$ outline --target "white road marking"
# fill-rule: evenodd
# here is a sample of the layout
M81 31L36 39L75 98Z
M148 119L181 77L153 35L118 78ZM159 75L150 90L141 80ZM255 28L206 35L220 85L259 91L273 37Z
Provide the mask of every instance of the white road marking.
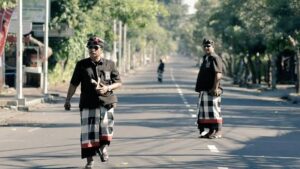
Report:
M14 131L18 130L15 128L10 129L13 131Z
M215 145L209 145L207 146L210 151L213 152L219 152L219 151Z
M34 127L36 128L29 129L28 132L32 132L37 130L41 128L39 127Z
M188 109L189 107L188 111L191 112L195 112L195 110L190 108L191 106L187 101L187 100L184 96L184 94L181 89L180 87L181 86L177 84L175 78L173 74L173 69L171 69L171 76L172 80L174 83L177 89L178 93L180 96L183 102ZM193 114L191 114L189 115L193 118L197 117L197 115Z
M229 169L226 167L218 167L218 169Z
M128 165L128 162L122 162L121 165Z
M195 114L191 114L192 119L193 118L196 118L198 116Z

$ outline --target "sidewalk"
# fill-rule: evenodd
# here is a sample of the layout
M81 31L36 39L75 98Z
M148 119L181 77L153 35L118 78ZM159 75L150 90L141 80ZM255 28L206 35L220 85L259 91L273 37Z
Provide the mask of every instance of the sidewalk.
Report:
M27 87L25 87L22 89L23 93L23 98L25 99L18 100L15 88L10 88L2 89L1 93L0 94L0 110L1 112L1 108L18 109L21 110L19 109L25 110L26 107L29 107L34 104L41 103L45 100L45 97L41 88Z
M275 90L267 89L263 89L259 90L260 95L267 97L277 97L282 99L287 100L294 104L300 104L300 95L296 93L295 86L293 85L277 85L277 88Z
M233 82L231 78L227 77L223 77L223 81L226 81L225 85L230 86L229 88L234 88L235 92L237 90L246 92L248 94L254 95L271 99L272 100L287 100L294 104L300 104L300 94L297 94L296 92L295 85L287 84L278 84L276 85L276 89L271 89L269 88L265 85L253 86L241 87L237 85L233 85ZM224 83L222 83L223 85L224 87Z
M50 87L48 94L46 96L43 94L43 90L40 88L28 87L24 87L23 90L23 95L24 99L22 99L22 105L18 105L18 101L15 88L5 88L1 90L0 95L0 125L5 125L5 124L7 120L8 119L12 118L17 115L23 114L29 111L34 105L50 101L56 96L59 96L60 91L61 92L66 92L66 91L65 87L60 86L56 88L58 89L53 89L53 87Z

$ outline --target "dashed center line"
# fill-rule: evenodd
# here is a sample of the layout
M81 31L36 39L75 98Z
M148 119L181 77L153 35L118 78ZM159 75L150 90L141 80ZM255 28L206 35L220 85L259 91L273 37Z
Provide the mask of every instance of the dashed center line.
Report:
M207 146L210 151L213 152L219 152L219 151L215 145L209 145Z
M195 112L195 110L191 108L191 105L189 104L184 96L184 95L180 87L181 86L177 84L173 74L173 69L171 69L171 78L175 85L177 89L178 93L180 96L183 102L188 109L188 112ZM197 117L196 115L192 114L189 115L192 117Z
M32 132L37 130L41 128L39 127L34 127L36 128L29 129L28 132Z

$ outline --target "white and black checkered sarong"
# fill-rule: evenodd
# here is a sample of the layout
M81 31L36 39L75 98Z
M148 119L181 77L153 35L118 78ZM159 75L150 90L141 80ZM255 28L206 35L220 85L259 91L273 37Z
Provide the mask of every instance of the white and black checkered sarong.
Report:
M114 116L114 109L112 108L109 110L103 107L99 107L101 108L93 109L84 109L80 112L81 116L81 148L84 148L99 147L101 141L111 141L113 136Z
M156 74L158 75L158 79L162 79L163 77L163 72L160 71Z
M199 93L198 112L198 125L204 125L204 126L208 124L222 124L223 122L223 120L221 114L221 106L220 108L221 102L221 97L219 96L217 97L209 95L208 92L203 91Z

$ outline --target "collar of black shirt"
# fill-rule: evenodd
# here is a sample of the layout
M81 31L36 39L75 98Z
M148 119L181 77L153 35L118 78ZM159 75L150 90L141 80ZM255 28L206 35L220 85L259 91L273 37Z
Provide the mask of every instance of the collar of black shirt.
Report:
M93 63L95 65L102 65L104 61L104 59L102 57L100 60L96 62L92 61L92 59L90 59L91 63Z

